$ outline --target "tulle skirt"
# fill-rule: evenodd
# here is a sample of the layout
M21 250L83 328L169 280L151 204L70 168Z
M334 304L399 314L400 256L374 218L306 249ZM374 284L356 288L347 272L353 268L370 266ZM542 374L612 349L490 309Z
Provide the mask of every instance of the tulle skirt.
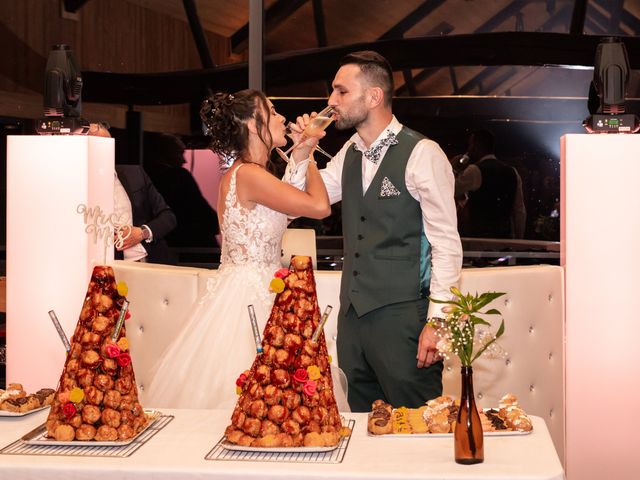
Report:
M151 382L145 394L145 404L151 407L204 409L209 408L233 408L237 399L235 381L243 371L250 368L255 358L256 348L248 313L248 306L253 304L261 335L269 316L275 295L268 291L269 283L278 266L259 266L252 265L226 265L221 267L217 275L209 279L206 292L192 308L180 333L166 350L153 369Z

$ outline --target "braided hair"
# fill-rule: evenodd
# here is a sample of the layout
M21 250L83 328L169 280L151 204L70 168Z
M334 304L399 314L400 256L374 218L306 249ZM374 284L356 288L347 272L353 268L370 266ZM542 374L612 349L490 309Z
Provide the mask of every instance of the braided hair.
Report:
M227 167L235 159L245 162L252 162L249 156L249 132L247 123L251 118L255 120L258 137L270 153L273 145L273 140L268 127L270 119L270 109L265 95L260 90L246 89L233 94L221 92L208 97L203 101L200 112L200 116L207 129L207 133L211 138L210 149L220 156L223 162Z

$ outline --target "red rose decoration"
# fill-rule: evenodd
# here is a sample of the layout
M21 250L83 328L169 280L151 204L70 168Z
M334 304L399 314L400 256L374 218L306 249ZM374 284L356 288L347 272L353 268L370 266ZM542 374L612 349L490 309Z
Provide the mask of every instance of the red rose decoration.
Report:
M236 381L236 385L239 387L243 387L247 380L247 375L244 373L242 373L238 378Z
M281 268L275 272L274 277L284 279L282 278L286 278L290 273L290 270L287 268Z
M298 368L295 372L293 378L296 381L300 383L305 383L308 379L308 374L307 370L302 368Z
M310 396L312 396L316 391L317 386L316 382L312 380L307 380L309 381L306 381L303 387L303 391L305 395Z
M128 320L131 316L131 314L128 310L125 315L125 320Z
M118 358L121 353L121 351L119 347L115 344L110 344L105 347L105 349L110 359L111 358Z
M69 402L63 405L63 412L68 421L76 415L77 411L76 408L74 404Z
M117 364L121 367L126 367L130 365L131 363L131 358L129 353L121 353L116 359Z

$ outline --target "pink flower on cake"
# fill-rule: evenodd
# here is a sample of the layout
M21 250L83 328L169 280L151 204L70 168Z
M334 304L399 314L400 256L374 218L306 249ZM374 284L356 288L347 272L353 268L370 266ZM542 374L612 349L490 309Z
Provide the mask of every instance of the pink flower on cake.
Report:
M110 344L105 347L105 349L110 359L111 358L117 358L121 353L121 351L117 344Z
M129 353L121 353L116 359L117 364L121 367L126 367L130 365L131 363L131 358Z
M239 387L243 387L247 380L248 376L248 371L246 371L241 374L240 375L236 381L236 385Z
M304 383L308 380L309 376L307 370L302 368L298 368L295 372L293 378L296 381L300 383Z
M314 395L316 391L317 387L317 385L315 381L311 380L307 380L304 385L303 387L303 391L305 395L310 396Z
M75 405L72 403L67 403L63 405L63 412L68 421L76 415L77 411Z
M275 272L274 277L282 279L286 278L290 273L290 270L287 268L281 268Z

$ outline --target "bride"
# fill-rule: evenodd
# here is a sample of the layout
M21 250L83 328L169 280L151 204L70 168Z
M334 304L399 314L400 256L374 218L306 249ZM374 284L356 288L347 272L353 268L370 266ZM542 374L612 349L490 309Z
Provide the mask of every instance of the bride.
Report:
M267 171L267 162L272 149L286 144L284 119L261 91L244 90L234 94L218 93L202 102L201 116L212 138L211 149L223 158L236 158L221 180L217 210L222 233L221 262L217 275L209 280L207 290L190 311L184 327L156 364L150 385L145 395L147 404L156 407L183 408L233 408L237 399L235 381L244 370L250 368L256 354L247 308L252 303L262 333L275 297L267 288L280 263L282 237L288 225L287 217L303 216L320 219L330 214L329 200L322 180L314 162L309 162L305 192L283 182ZM293 151L297 161L310 155L319 138L301 138L301 134L293 132L294 141L305 140ZM298 122L308 122L308 114Z

